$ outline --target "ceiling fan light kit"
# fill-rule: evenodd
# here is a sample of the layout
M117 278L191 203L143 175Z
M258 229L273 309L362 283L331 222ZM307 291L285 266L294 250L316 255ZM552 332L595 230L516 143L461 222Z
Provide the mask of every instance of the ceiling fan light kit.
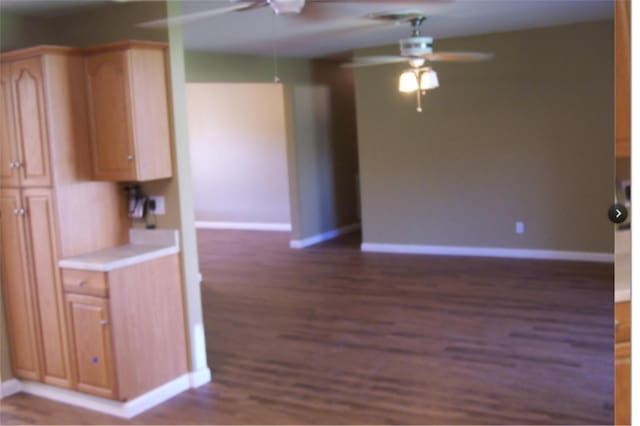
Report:
M431 90L439 87L439 83L436 71L430 68L420 68L418 69L410 69L403 72L400 77L399 82L399 91L405 93L411 93L416 92L417 108L417 112L422 112L422 101L421 96L426 93L427 90Z
M418 90L423 91L434 89L440 86L436 71L430 68L422 68L420 69L412 69L404 71L401 75L399 81L399 91L405 93L410 93Z

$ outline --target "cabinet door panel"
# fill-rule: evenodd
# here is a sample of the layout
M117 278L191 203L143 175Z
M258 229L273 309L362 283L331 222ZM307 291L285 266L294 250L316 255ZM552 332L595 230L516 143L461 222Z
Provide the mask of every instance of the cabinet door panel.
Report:
M15 136L12 95L11 88L11 73L9 64L0 64L0 186L7 187L17 187L19 184L19 178L18 169L12 167L12 163L18 162L18 150Z
M112 398L116 396L109 320L108 309L108 301L102 298L66 293L68 324L72 350L74 376L76 384L78 390L104 397Z
M69 359L68 354L63 295L59 269L57 265L58 260L57 249L57 236L54 211L52 190L31 188L24 191L24 197L26 213L27 235L31 252L31 265L33 285L35 291L40 322L41 342L43 356L42 373L45 382L60 386L71 386Z
M630 359L630 342L618 343L615 346L615 425L630 425L631 382Z
M22 186L48 186L52 185L50 168L48 138L46 118L46 110L44 102L44 85L41 58L32 58L11 63L11 73L16 131L17 138L20 149L20 160L21 165L19 169Z
M20 191L16 189L5 189L0 191L0 210L1 276L7 328L10 344L10 349L14 374L18 377L31 380L40 380L40 370L36 332L36 321L33 297L28 268L24 216L13 213L18 209L22 208Z
M126 52L109 52L88 57L85 61L85 67L90 120L94 174L97 180L135 180L135 168L132 126L130 116L128 61Z
M630 145L631 93L630 76L631 72L630 51L630 0L616 0L615 5L615 120L615 135L616 145L615 156L620 157L629 158L630 154Z

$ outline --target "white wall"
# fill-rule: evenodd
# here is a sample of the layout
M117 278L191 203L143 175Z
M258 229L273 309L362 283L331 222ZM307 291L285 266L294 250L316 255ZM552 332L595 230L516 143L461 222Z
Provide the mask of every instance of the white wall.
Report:
M188 113L195 211L196 221L215 222L290 224L290 215L283 87L277 84L201 83L187 83Z

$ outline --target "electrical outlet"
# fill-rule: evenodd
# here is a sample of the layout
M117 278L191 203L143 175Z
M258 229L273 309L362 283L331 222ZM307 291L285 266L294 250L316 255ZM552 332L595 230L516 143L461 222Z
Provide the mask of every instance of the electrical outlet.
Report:
M150 211L156 215L164 215L165 213L165 201L164 196L150 196L149 199L154 201L155 203L155 209L154 209Z
M517 221L515 224L515 232L518 234L524 234L525 232L525 226L524 222L520 221Z

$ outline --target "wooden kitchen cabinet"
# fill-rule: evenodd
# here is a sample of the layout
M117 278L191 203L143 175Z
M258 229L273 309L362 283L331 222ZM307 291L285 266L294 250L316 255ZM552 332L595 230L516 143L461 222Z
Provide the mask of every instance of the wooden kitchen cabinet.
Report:
M7 144L2 150L2 165L0 172L3 186L51 186L52 182L49 149L44 88L43 65L41 57L30 57L2 65L2 121L7 126L2 132L3 144Z
M18 377L34 380L65 387L71 386L65 324L64 308L57 264L57 240L52 191L46 188L28 188L23 190L17 189L2 189L0 212L2 219L2 261L4 292L6 301L7 321L13 351L14 371Z
M631 377L630 364L630 342L616 344L615 353L615 384L616 388L615 393L615 425L630 425L630 381Z
M69 332L74 369L74 380L77 390L112 399L115 395L115 380L109 316L108 300L98 297L73 294L66 294L66 300Z
M630 398L631 394L630 383L630 357L631 353L630 340L630 302L619 302L615 304L615 317L616 321L615 340L615 410L615 425L630 425Z
M122 401L130 400L185 374L187 370L180 270L177 254L172 254L105 272L63 268L63 277L67 307L67 320L72 349L72 368L77 390Z
M39 380L41 375L40 358L38 352L36 325L37 321L34 305L34 292L29 278L28 261L28 252L24 216L21 212L23 205L21 198L20 189L0 189L0 241L2 252L0 269L7 328L14 374L18 377L30 380Z
M0 276L13 373L16 378L68 388L125 402L187 374L187 361L181 279L178 257L174 254L109 271L60 270L59 263L63 259L128 244L131 221L127 216L126 197L117 183L94 180L147 180L171 176L168 111L164 44L128 42L84 50L57 46L41 46L0 54Z
M161 43L127 41L85 49L85 73L91 138L94 179L110 181L145 181L171 177L172 173L166 63L166 45Z
M39 336L42 353L42 382L65 387L71 387L70 367L65 320L63 294L58 266L58 238L53 193L52 189L44 188L28 188L23 190L24 219L27 228L26 233L30 256L29 268L33 289L36 296L35 305L39 318L39 326L37 330Z
M19 186L19 177L15 162L19 160L18 153L17 142L15 136L12 95L11 90L11 68L9 64L0 64L0 186L7 187L15 187Z
M629 0L616 0L615 2L615 158L629 158L631 149L630 130L631 110L630 77L631 68L630 63L630 12L631 4Z
M83 58L79 50L65 47L43 46L0 54L1 79L0 90L0 164L0 239L1 243L0 270L13 372L16 377L63 387L73 387L63 286L58 265L59 258L126 243L130 222L126 217L126 201L117 184L91 181L90 152L86 111Z

